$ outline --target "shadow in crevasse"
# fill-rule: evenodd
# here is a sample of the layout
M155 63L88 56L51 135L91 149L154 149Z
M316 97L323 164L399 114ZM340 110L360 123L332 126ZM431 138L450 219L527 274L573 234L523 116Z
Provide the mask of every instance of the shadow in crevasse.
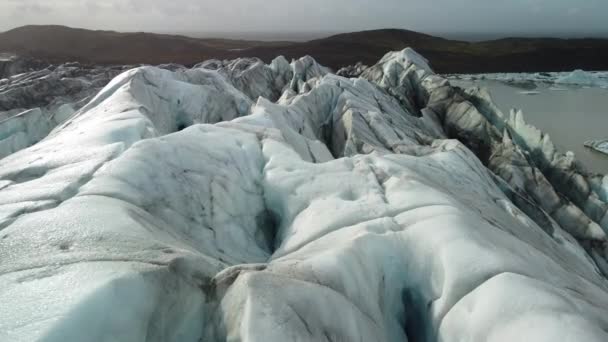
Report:
M425 318L429 317L427 304L423 302L423 298L413 289L407 288L401 292L402 301L405 312L405 316L403 319L403 328L408 338L408 342L431 342L432 335L429 332L429 326L425 322Z

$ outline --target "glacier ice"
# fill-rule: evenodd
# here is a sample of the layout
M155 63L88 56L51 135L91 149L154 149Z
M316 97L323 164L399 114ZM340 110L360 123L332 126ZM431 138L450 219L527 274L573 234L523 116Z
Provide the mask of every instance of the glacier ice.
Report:
M26 73L46 68L49 65L46 62L29 57L15 55L10 53L6 53L0 52L0 81L15 75Z
M208 61L189 69L176 66L136 68L122 73L38 143L0 158L0 340L21 341L135 341L353 341L506 341L526 339L537 341L606 341L608 337L608 268L606 248L608 177L588 173L571 155L559 153L545 134L526 124L521 113L501 114L485 90L453 88L447 79L433 73L426 60L411 49L388 53L378 64L354 71L360 76L347 79L333 74L308 57L290 62L280 57L267 66L258 60Z
M128 68L123 66L117 67L99 67L85 66L78 63L68 63L58 66L49 66L36 71L20 73L0 80L0 158L1 158L34 144L46 137L54 128L65 121L78 109L83 106L112 79ZM21 62L32 68L38 64ZM20 57L17 61L23 61Z

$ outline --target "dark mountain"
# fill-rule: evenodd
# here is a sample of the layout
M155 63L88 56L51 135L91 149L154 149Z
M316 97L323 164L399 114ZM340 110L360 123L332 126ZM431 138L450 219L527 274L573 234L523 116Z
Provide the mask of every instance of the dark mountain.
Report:
M55 62L76 61L98 63L118 63L122 64L145 63L164 63L172 61L182 61L197 60L202 57L207 57L217 54L219 50L205 44L198 40L184 37L143 33L120 33L108 31L94 31L56 26L25 26L0 34L0 50L30 56Z
M259 57L267 62L279 55L294 58L306 55L314 56L320 63L335 69L358 62L372 64L388 51L412 47L430 60L435 70L442 73L561 71L577 69L596 70L608 70L608 39L509 38L475 43L445 39L407 30L389 29L340 34L326 38L297 43L283 42L266 42L219 39L202 39L173 35L145 33L121 33L110 31L95 31L57 26L25 26L0 34L0 52L9 52L45 60L55 63L71 61L105 64L132 64L141 63L158 64L171 62L190 65L212 58Z
M286 47L289 43L283 42L262 42L238 40L214 39L199 39L182 36L139 32L135 33L122 33L111 31L96 31L70 28L62 26L24 26L0 34L0 52L10 52L55 62L75 61L105 64L130 64L145 63L156 64L172 62L186 64L193 64L205 59L220 57L228 53L233 49L241 49L260 45L273 46L279 44Z

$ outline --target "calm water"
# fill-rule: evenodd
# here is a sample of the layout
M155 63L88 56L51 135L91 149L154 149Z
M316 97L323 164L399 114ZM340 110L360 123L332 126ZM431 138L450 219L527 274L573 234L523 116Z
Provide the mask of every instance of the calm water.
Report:
M531 89L524 89L496 81L476 81L475 84L489 89L496 104L506 115L512 107L523 110L525 120L543 131L549 134L554 144L564 152L568 150L574 152L577 158L592 171L608 174L608 155L603 154L584 147L583 143L588 140L608 139L608 89L592 88L569 88L565 90L552 90L553 85L540 85L532 91L540 93L533 95L523 94ZM452 85L465 86L471 86L473 82L451 80Z

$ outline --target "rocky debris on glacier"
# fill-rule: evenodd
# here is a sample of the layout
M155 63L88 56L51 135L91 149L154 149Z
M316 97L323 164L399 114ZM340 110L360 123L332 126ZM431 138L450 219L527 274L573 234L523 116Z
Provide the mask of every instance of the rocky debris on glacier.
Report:
M349 79L332 74L308 57L290 63L279 57L268 66L255 59L206 62L192 69L143 67L122 73L40 143L0 159L0 301L9 310L0 310L0 340L21 341L111 340L120 341L292 341L511 341L604 341L608 339L608 285L606 278L606 210L608 178L587 173L570 155L558 153L546 135L525 123L521 113L501 114L483 89L458 89L433 72L424 58L408 49L387 54L378 64Z
M336 72L336 75L345 77L349 78L358 77L367 69L370 67L360 62L354 65L344 67L340 69Z
M597 151L603 153L608 154L608 140L593 140L591 141L585 141L584 145Z

